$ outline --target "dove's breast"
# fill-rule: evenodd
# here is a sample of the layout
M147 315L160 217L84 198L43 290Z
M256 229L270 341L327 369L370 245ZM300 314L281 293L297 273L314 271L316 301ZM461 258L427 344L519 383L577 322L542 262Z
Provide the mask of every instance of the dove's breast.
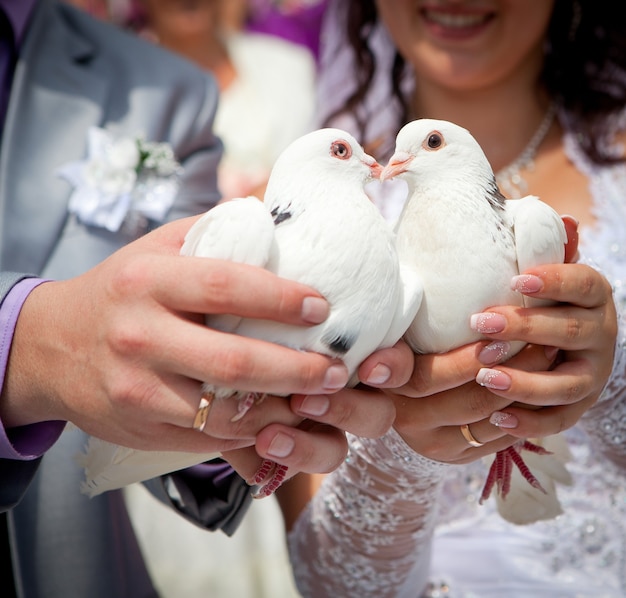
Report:
M388 330L398 301L399 265L392 230L366 196L360 196L351 202L338 190L338 206L332 210L308 210L305 218L295 215L280 222L275 228L275 241L266 267L281 277L297 281L315 288L328 300L331 306L330 316L324 323L306 329L273 323L259 323L244 321L238 330L240 334L262 338L297 348L316 351L343 359L350 370L354 369L361 361L378 347Z
M406 335L407 340L414 350L424 353L444 352L467 343L477 340L482 337L470 329L470 316L496 305L509 304L521 304L522 297L510 289L510 279L518 273L516 255L512 231L493 221L488 223L475 216L471 219L467 218L455 224L455 214L445 220L447 226L440 220L430 226L424 226L424 222L410 231L399 229L398 247L401 260L412 265L422 277L424 288L424 294L418 313Z

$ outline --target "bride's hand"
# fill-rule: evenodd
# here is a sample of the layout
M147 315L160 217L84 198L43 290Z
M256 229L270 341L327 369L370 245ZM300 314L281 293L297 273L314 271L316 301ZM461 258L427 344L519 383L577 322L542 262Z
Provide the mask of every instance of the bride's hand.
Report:
M489 351L490 341L483 341L465 346L445 354L408 356L408 348L401 345L376 353L366 360L359 371L363 381L373 373L388 370L390 377L380 384L370 379L369 384L383 388L398 387L388 391L395 403L397 414L394 427L417 452L434 459L449 462L466 462L507 447L519 438L539 437L557 433L575 424L584 412L594 404L607 381L612 367L614 346L617 332L616 313L610 286L606 279L590 267L577 264L564 264L544 267L527 272L519 280L521 292L559 302L556 306L538 308L500 307L488 310L486 319L492 331L496 326L502 330L484 334L498 343L522 339L532 344L502 365L494 365L493 358L499 351ZM470 432L483 446L471 447L459 429L462 424L470 424ZM341 392L366 392L361 389ZM497 349L502 350L506 345L498 344Z

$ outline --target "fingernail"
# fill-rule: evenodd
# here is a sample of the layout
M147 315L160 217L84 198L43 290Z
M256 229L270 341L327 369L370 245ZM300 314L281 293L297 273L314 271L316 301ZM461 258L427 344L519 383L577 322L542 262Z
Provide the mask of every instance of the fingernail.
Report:
M294 439L286 434L278 432L274 437L268 448L268 455L279 458L287 457L293 451L295 444Z
M501 314L486 312L485 313L473 314L470 319L470 327L477 332L486 333L495 333L503 331L506 325L506 319Z
M547 359L551 362L556 358L559 352L559 348L557 347L547 346L544 348L544 352Z
M511 283L511 289L523 293L535 293L543 289L544 284L541 278L533 275L519 275L512 278Z
M497 341L485 346L481 351L478 356L480 362L485 365L492 365L504 361L507 357L510 350L510 343L503 341Z
M348 382L348 373L346 367L343 365L337 364L329 367L324 378L323 388L324 390L333 391L343 388Z
M327 396L323 395L306 395L298 411L299 414L311 416L321 416L327 413L330 406L330 402Z
M479 370L479 371L476 377L476 382L482 386L492 389L499 390L508 390L511 385L511 378L506 374L498 370L483 368Z
M326 300L318 297L305 297L302 303L301 317L307 322L314 324L318 324L324 322L328 316L329 312L329 305Z
M377 364L372 370L366 380L367 383L376 385L383 384L389 380L391 376L391 371L389 367L383 364Z
M491 414L489 419L490 423L498 427L508 429L512 429L517 427L519 422L517 418L513 415L509 413L501 412L495 412Z

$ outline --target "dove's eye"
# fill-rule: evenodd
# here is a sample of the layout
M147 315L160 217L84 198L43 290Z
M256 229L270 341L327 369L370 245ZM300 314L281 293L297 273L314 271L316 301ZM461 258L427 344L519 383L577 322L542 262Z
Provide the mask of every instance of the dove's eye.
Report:
M426 148L434 150L440 148L443 144L443 136L437 131L433 131L428 136L425 144Z
M340 159L345 160L349 159L352 155L352 151L350 146L347 142L343 141L335 141L331 146L331 155Z

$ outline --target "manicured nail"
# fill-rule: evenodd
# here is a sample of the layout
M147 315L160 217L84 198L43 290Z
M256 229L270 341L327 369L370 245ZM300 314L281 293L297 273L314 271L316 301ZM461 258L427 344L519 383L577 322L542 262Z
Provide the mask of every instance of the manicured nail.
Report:
M307 322L314 324L318 324L324 322L327 318L329 314L329 305L326 300L318 297L305 297L302 303L301 317Z
M512 429L517 427L519 422L517 418L513 415L509 413L501 412L495 412L491 414L489 419L490 423L498 427L508 429Z
M512 278L511 283L511 289L521 293L535 293L543 289L544 284L541 278L533 275L519 275Z
M377 385L383 384L389 380L391 376L391 371L389 367L383 364L377 364L372 370L369 375L366 381L367 383Z
M306 395L298 411L299 414L311 416L321 416L327 413L330 406L330 402L327 396L323 395Z
M558 354L560 349L558 347L546 346L544 348L544 352L547 359L551 362L556 358Z
M475 331L483 333L495 333L502 332L506 326L506 319L500 314L488 312L483 312L485 313L473 314L470 319L470 327Z
M492 389L499 390L508 390L511 385L511 378L506 374L498 370L483 368L479 370L479 371L476 377L476 382L482 386Z
M484 347L479 354L478 358L481 363L485 365L491 365L505 361L510 350L510 343L503 341L496 341Z
M278 432L274 437L268 448L268 455L279 458L283 458L289 456L293 450L295 445L294 439L286 434Z
M329 391L334 391L342 388L348 383L348 372L346 367L340 364L336 364L329 367L324 378L323 389Z

